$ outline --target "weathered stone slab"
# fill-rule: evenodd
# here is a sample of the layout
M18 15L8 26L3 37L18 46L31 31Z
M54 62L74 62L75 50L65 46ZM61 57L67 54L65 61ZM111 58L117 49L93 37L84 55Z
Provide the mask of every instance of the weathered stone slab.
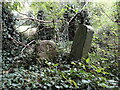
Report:
M42 40L35 46L35 50L38 56L45 59L51 59L55 57L57 53L56 47L56 43L54 41L50 40Z
M88 56L88 52L90 48L92 40L93 34L94 32L92 27L91 26L83 25L79 25L79 27L77 28L73 42L73 44L71 48L71 54L74 58L79 59L83 58L82 57L86 58Z
M90 26L86 25L87 29L87 34L84 46L83 51L83 52L82 56L86 58L88 55L88 53L90 49L93 36L94 32L94 29Z

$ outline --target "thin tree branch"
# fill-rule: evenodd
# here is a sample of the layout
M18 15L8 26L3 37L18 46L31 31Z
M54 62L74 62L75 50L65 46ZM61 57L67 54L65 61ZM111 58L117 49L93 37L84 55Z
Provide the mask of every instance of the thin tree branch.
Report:
M68 32L68 29L70 24L76 17L79 13L83 10L88 3L87 1L86 3L82 8L80 11L80 12L76 13L68 22L67 21L65 27L63 31L63 34L66 32L64 31ZM68 36L68 35L67 34L67 36Z
M29 27L25 30L20 33L23 33L29 30L30 29L34 28L34 26L30 27Z
M107 13L103 10L104 9L100 7L103 13L113 22L115 22Z
M28 20L27 20L21 24L17 27L15 28L18 28L26 23Z
M30 44L36 41L34 40L30 42L26 45L25 46L21 51L21 54L23 54L23 51L28 47L29 47Z
M103 13L113 22L118 24L119 25L120 25L120 21L113 20L103 9L103 8L99 6Z
M18 11L16 11L20 14L28 17L28 15L20 12Z
M36 21L42 23L52 23L54 21L47 21L36 19L35 19L31 17L26 17L28 18L17 18L14 20L27 20L25 19Z
M36 41L34 40L32 41L27 44L27 45L19 41L18 41L15 39L10 35L9 36L13 41L13 42L22 46L23 46L25 47L21 50L21 54L23 54L23 52L26 48L30 47L28 48L33 48L29 46L31 45L30 44Z
M76 13L69 21L68 24L70 24L72 20L74 20L78 14L83 10L88 3L87 1L86 3L82 8L80 11L80 12Z
M13 39L13 42L22 46L27 46L25 44L19 41L18 41L15 39L9 34L9 36L11 39L12 41Z

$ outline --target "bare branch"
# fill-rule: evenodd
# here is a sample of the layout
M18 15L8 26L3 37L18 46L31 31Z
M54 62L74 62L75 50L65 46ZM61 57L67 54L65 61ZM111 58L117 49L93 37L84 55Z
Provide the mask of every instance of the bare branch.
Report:
M29 45L34 42L36 41L34 40L30 42L26 45L25 46L21 51L21 54L23 54L23 52L27 47L31 47Z
M28 20L26 20L26 21L22 23L22 24L15 28L18 28L26 23Z
M34 27L28 27L27 29L21 32L22 33L23 33L27 31L32 28Z
M13 42L22 46L23 46L25 47L21 50L21 54L23 54L23 52L26 48L30 47L28 48L33 48L29 46L31 45L30 44L36 41L34 40L32 41L27 44L27 45L21 42L16 40L10 35L9 36L13 41Z
M16 18L16 20L27 20L25 19L36 21L42 23L52 23L54 21L47 21L36 19L35 19L31 17L26 17L28 18Z
M103 10L104 9L100 7L103 13L113 22L115 22L107 13Z
M87 1L86 3L82 8L80 11L80 12L76 13L68 22L67 21L63 31L63 33L64 35L66 31L68 33L68 29L70 24L76 17L79 13L83 10L88 3ZM68 36L68 34L66 35Z
M21 42L16 40L10 35L9 36L13 41L13 42L22 46L27 46L25 44Z
M20 12L18 11L16 11L20 14L28 17L28 15Z
M88 3L87 1L86 3L82 8L80 11L80 12L76 13L70 20L68 23L68 24L72 23L70 22L75 19L78 14L83 10Z
M120 21L113 20L103 9L103 8L99 6L102 12L113 22L118 23L116 24L120 25Z

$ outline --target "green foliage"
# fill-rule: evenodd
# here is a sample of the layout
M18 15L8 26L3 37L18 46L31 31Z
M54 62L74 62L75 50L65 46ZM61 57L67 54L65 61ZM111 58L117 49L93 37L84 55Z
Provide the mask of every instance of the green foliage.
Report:
M8 2L7 1L6 6L8 6L8 8L12 10L17 10L15 11L20 10L21 10L22 7L20 2Z
M10 41L9 34L13 34L13 36L16 40L21 41L23 37L20 37L20 34L16 33L11 27L14 27L15 23L12 16L8 14L13 10L17 11L21 11L23 9L22 5L23 4L19 2L15 2L13 3L7 3L4 5L8 6L2 10L6 13L4 14L3 15L3 21L5 25L3 32L3 48L2 52L3 60L3 74L2 78L3 86L2 84L3 89L9 88L14 89L25 89L29 88L36 89L77 89L86 90L93 89L97 90L101 89L114 88L119 86L117 84L119 80L118 76L117 51L118 32L117 34L117 32L118 28L115 22L111 21L111 18L115 20L114 15L117 15L116 7L114 3L102 4L104 3L90 3L83 9L88 9L89 11L89 18L91 19L91 23L95 28L96 30L93 39L91 49L89 53L89 57L87 59L75 60L71 58L69 58L69 54L72 42L61 40L63 41L58 40L62 37L58 37L57 45L58 47L58 56L51 60L47 60L38 58L35 54L30 52L32 56L26 52L22 55L20 54L23 47L15 44L14 44L11 39ZM39 2L32 2L30 6L31 10L33 10L35 17L37 16L37 11L42 10L44 11L45 15L45 20L59 20L60 22L59 24L55 22L55 26L56 32L58 32L58 35L62 33L58 30L66 20L64 20L64 14L67 10L68 11L70 15L70 17L74 16L79 10L82 6L82 4L78 2L68 3L63 4L61 3L43 2L37 3ZM27 42L29 41L23 39L23 42ZM104 14L107 13L110 17L110 18ZM53 24L46 24L48 25L52 25L54 26ZM9 19L11 19L10 22L9 21L8 23Z
M103 77L104 74L105 76L109 75L109 73L105 72L103 68L98 68L94 65L87 65L83 63L71 62L73 63L71 64L55 64L51 62L45 61L46 62L42 63L46 65L46 67L42 67L37 65L32 65L27 68L29 69L27 69L24 67L22 67L14 69L15 72L13 74L12 72L6 73L3 74L3 88L9 87L10 88L25 88L27 87L36 89L35 88L47 89L54 88L58 89L61 88L80 88L80 87L84 89L91 88L97 89L99 87L104 87L109 88L107 87L113 86L118 82L114 81L108 82L111 80L107 78L109 77ZM72 64L74 63L74 65Z

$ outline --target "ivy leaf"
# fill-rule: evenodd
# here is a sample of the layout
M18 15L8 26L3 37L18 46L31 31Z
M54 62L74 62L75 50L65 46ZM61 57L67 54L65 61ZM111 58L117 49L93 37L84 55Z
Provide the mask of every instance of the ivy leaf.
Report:
M87 58L86 61L88 64L90 60L90 58Z
M94 65L91 66L94 67L96 69L98 68Z
M78 87L77 83L73 80L69 79L71 80L67 80L72 84L77 88L78 88Z
M95 71L100 72L103 70L104 70L104 68L100 68Z
M90 80L82 80L83 83L90 83Z
M107 72L101 72L104 74L110 74Z
M71 64L76 65L76 63L72 62L71 63Z
M101 83L97 85L100 85L98 86L105 87L110 87L108 85L104 83Z
M57 64L52 65L55 67L59 65Z
M68 79L63 75L62 73L62 77L65 79Z

